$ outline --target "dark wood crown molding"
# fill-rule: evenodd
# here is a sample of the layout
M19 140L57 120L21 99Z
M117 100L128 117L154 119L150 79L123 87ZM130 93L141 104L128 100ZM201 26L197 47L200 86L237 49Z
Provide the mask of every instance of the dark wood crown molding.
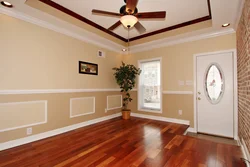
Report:
M209 14L210 15L206 16L196 19L182 23L172 26L168 27L158 30L148 33L134 37L129 40L131 41L133 41L137 40L151 36L165 32L180 28L184 27L198 23L206 21L212 19L211 7L210 0L207 0Z
M200 18L186 22L179 24L169 27L155 31L145 34L131 38L130 41L133 41L144 38L158 34L169 31L173 30L187 26L191 25L205 21L212 19L208 16L206 16L201 18Z
M128 39L126 39L119 35L107 29L88 19L66 8L50 0L38 0L58 10L75 18L98 29L108 34L121 40L125 42L128 42ZM169 27L168 27L158 30L148 33L131 38L129 41L133 41L151 36L165 32L180 28L194 24L206 21L212 19L211 5L210 0L207 0L209 15L196 19L182 23Z
M99 25L84 17L64 7L50 0L38 0L56 9L73 17L79 20L96 28L102 31L107 33L112 36L117 38L125 42L127 42L127 39L124 38L105 28Z

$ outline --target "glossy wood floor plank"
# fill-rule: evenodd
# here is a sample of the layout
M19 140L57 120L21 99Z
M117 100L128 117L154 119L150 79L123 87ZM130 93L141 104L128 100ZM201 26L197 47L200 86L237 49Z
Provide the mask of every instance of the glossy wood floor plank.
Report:
M189 126L145 119L137 118L133 118L130 120L123 120L119 117L111 120L106 121L42 140L0 152L0 167L53 167L106 167L166 167L222 167L246 167L240 159L242 155L239 147L237 146L222 144L210 141L182 135Z

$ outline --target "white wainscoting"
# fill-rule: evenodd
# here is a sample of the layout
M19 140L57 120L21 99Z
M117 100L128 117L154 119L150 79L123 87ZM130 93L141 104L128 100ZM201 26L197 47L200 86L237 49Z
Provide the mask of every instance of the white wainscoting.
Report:
M107 107L106 111L117 109L122 108L122 95L109 95L111 96L107 96ZM111 103L113 99L111 98L120 98L115 100L119 100L120 104L119 104L116 106L110 106L111 104L109 103Z
M0 90L0 95L8 95L25 94L42 94L59 93L77 93L94 92L113 92L117 91L120 92L120 89L32 89L30 90Z
M115 114L99 118L83 122L65 127L57 129L42 133L19 139L10 141L4 143L0 143L0 151L18 146L36 141L50 137L70 131L83 127L97 123L121 116L121 113L116 113L118 114Z
M95 97L82 97L78 98L70 98L70 118L71 118L87 115L96 113L95 112Z
M13 125L9 124L11 125L9 127L5 127L1 129L1 125L0 128L0 132L3 132L18 129L33 126L47 123L47 101L45 100L41 101L32 101L16 102L0 103L0 120L0 124L7 120L9 123L13 123ZM18 122L19 116L20 114L24 114L23 117L23 118L19 124L18 126ZM43 114L39 113L38 112L39 109L37 107L39 106L34 107L34 105L41 105L43 108L40 109L40 112L44 112ZM12 114L8 116L6 112L10 113ZM39 114L41 115L41 118L37 118L39 117ZM32 120L40 120L36 122ZM23 111L26 113L19 113ZM25 114L29 114L30 115L25 115ZM32 107L34 108L32 111ZM2 119L4 120L1 121L1 118ZM31 111L26 111L29 110ZM34 113L36 113L37 111L37 114ZM34 119L33 118L31 117L34 117ZM16 116L15 114L16 112Z
M158 116L147 115L145 114L131 113L131 116L142 118L150 119L155 120L167 122L180 124L189 125L190 125L190 121L186 120L177 119L164 117Z

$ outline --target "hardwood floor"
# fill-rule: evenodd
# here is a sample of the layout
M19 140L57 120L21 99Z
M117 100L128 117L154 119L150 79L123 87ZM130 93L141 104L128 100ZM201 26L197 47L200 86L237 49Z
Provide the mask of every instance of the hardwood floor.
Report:
M185 135L194 137L196 138L208 140L213 141L217 143L221 143L226 144L233 145L237 146L238 145L237 141L233 139L227 138L216 136L209 135L198 133L191 133L189 132Z
M116 118L111 120L103 122L63 134L0 152L0 167L21 167L25 166L38 167L50 167L54 166L59 167L89 167L102 167L106 166L111 167L142 167L146 166L155 167L197 167L245 167L244 163L240 160L241 154L240 147L236 146L217 143L210 141L182 135L189 126L138 118L134 118L125 121L120 118Z

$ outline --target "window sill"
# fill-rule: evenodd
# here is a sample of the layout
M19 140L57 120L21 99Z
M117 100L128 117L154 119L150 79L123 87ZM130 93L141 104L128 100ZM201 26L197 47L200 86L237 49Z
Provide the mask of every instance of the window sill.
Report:
M155 113L162 113L162 110L157 110L144 108L139 108L138 111L146 112Z

